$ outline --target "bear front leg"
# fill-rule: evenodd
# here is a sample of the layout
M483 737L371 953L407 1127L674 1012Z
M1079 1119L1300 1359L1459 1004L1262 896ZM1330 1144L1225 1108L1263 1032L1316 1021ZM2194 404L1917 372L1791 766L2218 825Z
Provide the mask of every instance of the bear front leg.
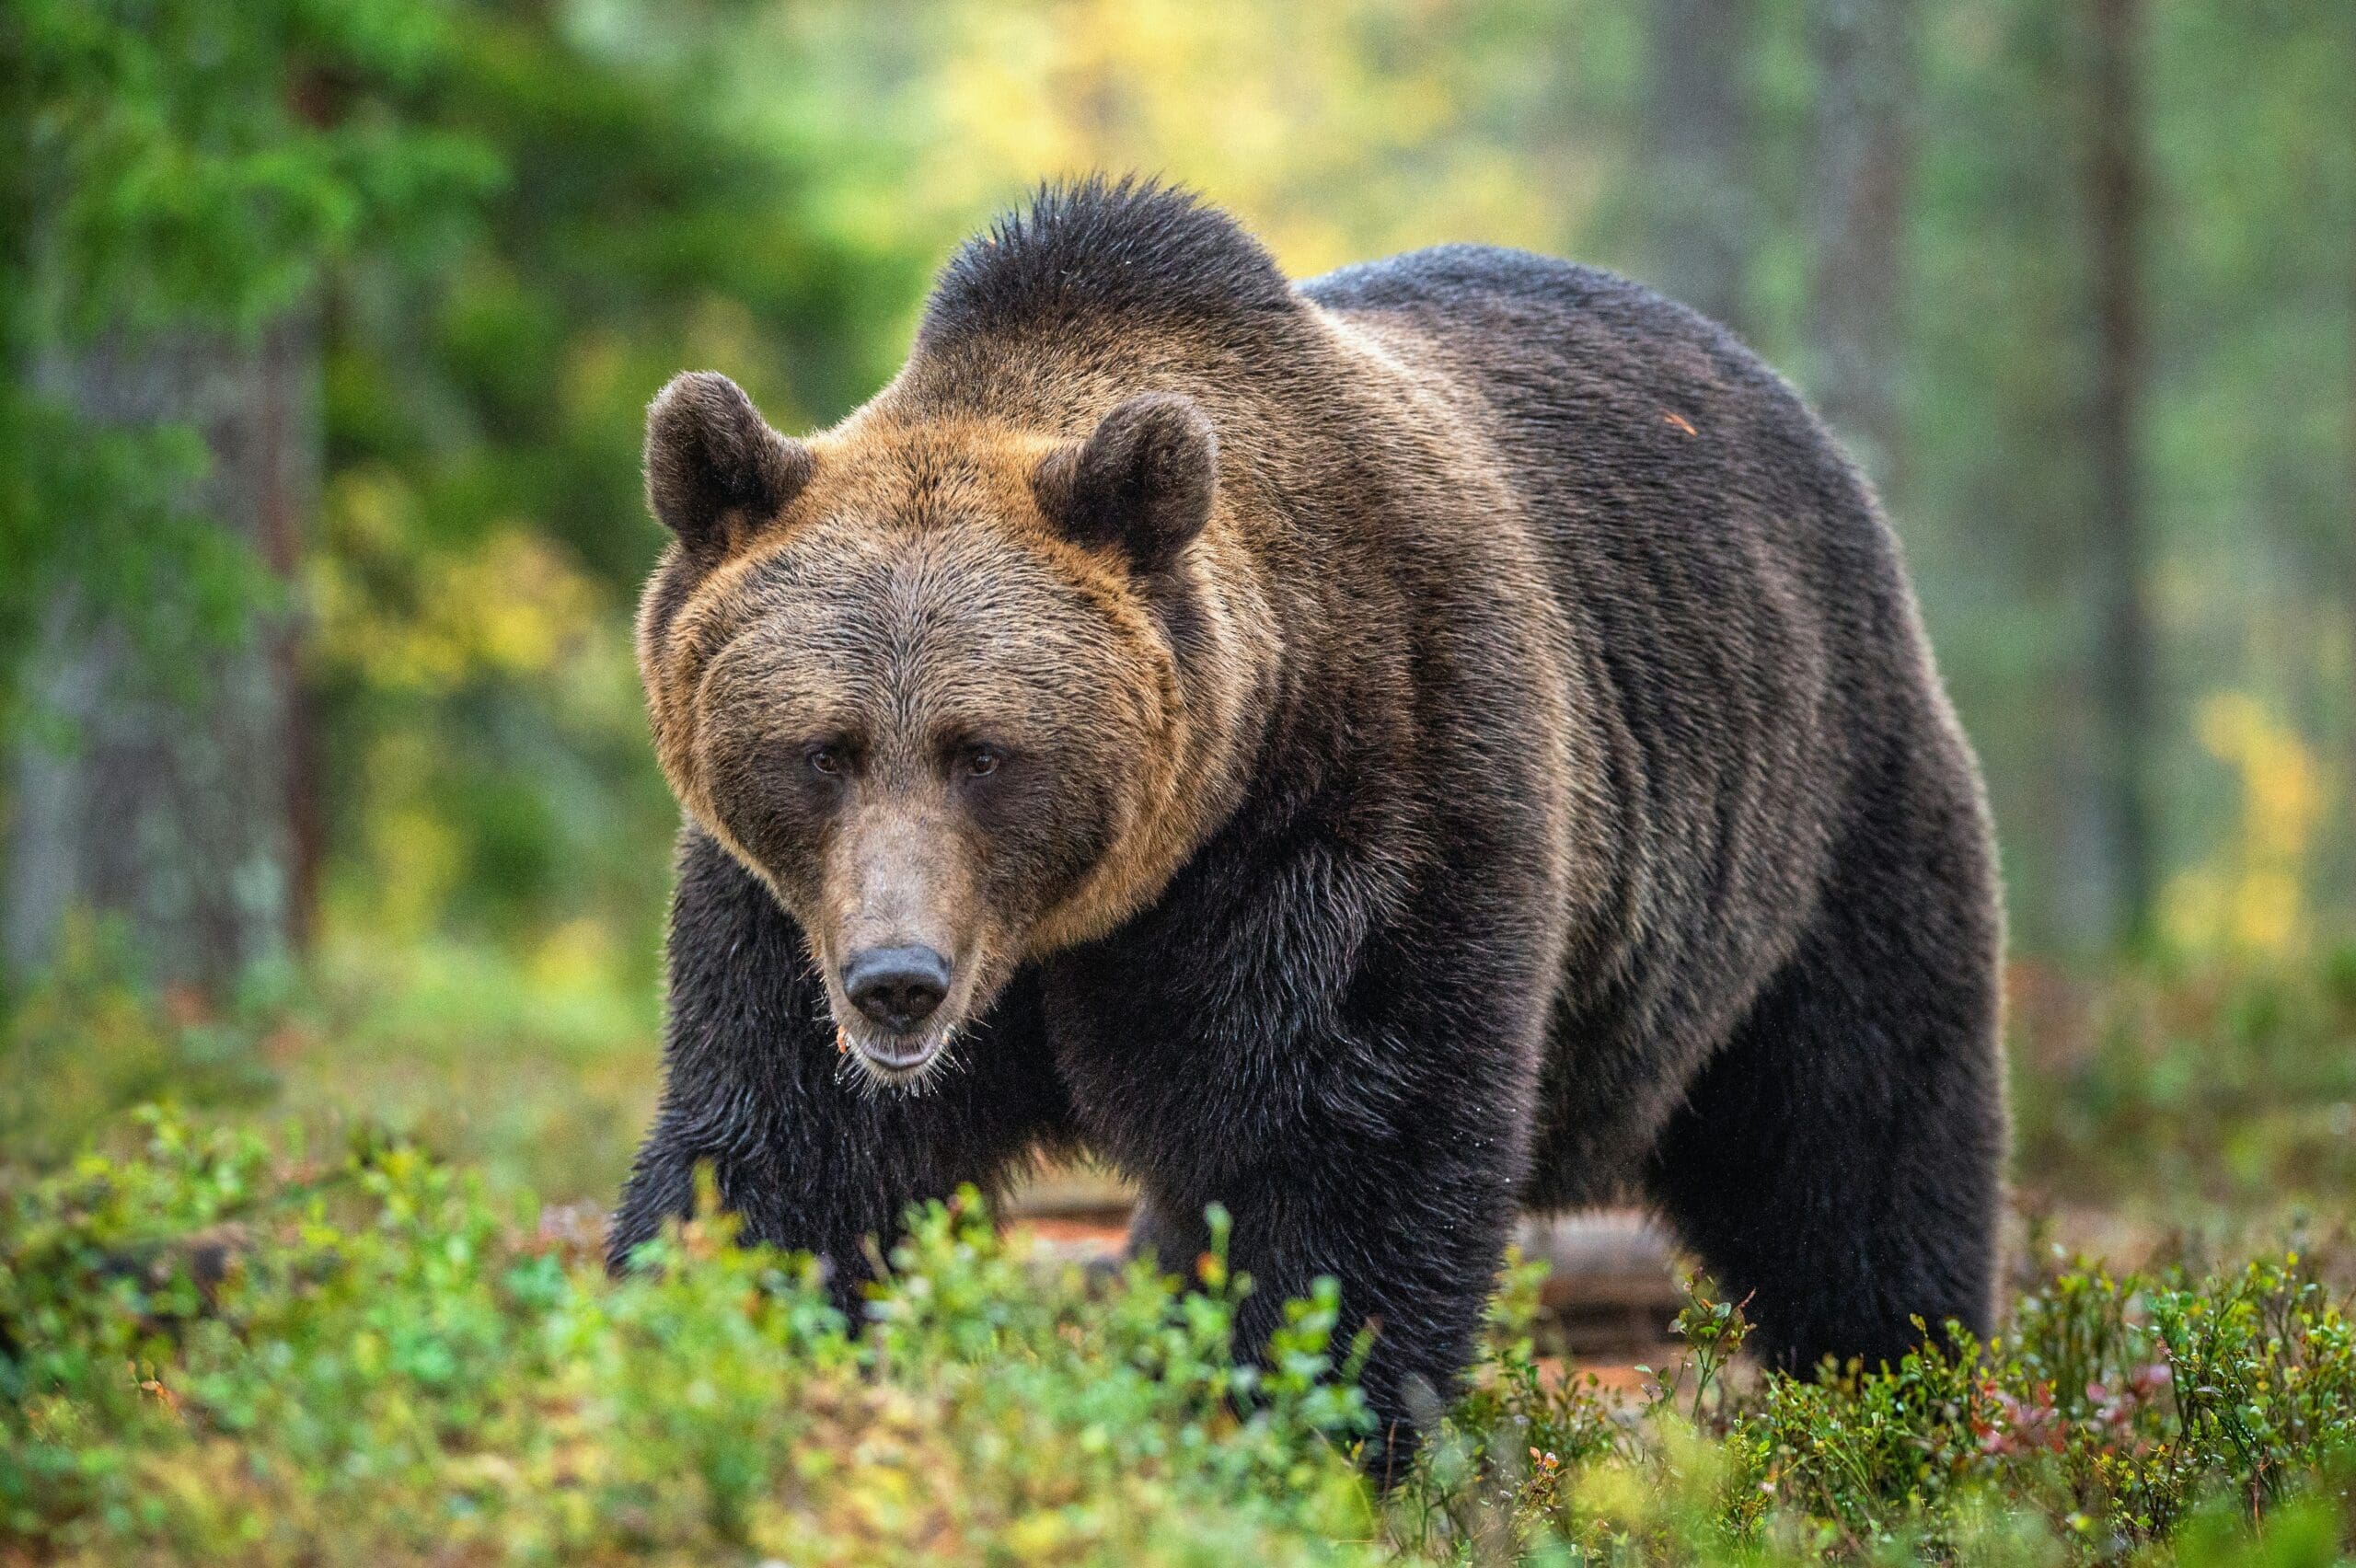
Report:
M1371 1332L1359 1383L1377 1424L1362 1457L1370 1476L1386 1488L1403 1474L1430 1420L1453 1403L1477 1345L1512 1225L1529 1140L1529 1103L1517 1039L1535 1052L1534 1022L1526 1036L1496 1014L1468 1009L1454 1026L1484 1032L1487 1047L1464 1049L1448 1071L1418 1043L1448 1038L1438 1019L1392 1016L1382 1027L1365 1025L1293 1046L1302 1097L1236 1116L1257 1126L1218 1141L1229 1159L1186 1174L1230 1212L1229 1269L1251 1276L1252 1291L1240 1308L1234 1343L1239 1358L1264 1358L1288 1302L1308 1297L1321 1274L1339 1283L1339 1315L1331 1353L1337 1367L1346 1361L1361 1331ZM1164 1270L1190 1277L1209 1238L1199 1204L1152 1194L1141 1206L1131 1246L1152 1246Z
M1210 1236L1205 1215L1166 1203L1149 1193L1140 1194L1132 1216L1125 1247L1125 1256L1130 1259L1151 1258L1161 1272L1190 1279L1195 1276L1197 1261L1210 1245Z
M1454 1401L1485 1318L1514 1214L1513 1186L1501 1165L1486 1166L1461 1157L1475 1147L1501 1153L1498 1131L1446 1130L1449 1118L1436 1117L1425 1132L1376 1142L1339 1129L1227 1184L1226 1203L1233 1217L1230 1268L1251 1274L1253 1289L1239 1312L1238 1355L1262 1355L1288 1300L1306 1297L1320 1274L1339 1281L1341 1315L1332 1352L1339 1366L1361 1330L1372 1331L1360 1383L1377 1424L1364 1457L1369 1473L1384 1487L1398 1480L1415 1451L1422 1428Z
M868 1080L843 1055L800 930L767 890L706 835L690 827L683 836L671 928L664 1094L654 1124L638 1156L609 1234L608 1262L618 1271L666 1219L693 1213L697 1166L711 1167L722 1205L741 1218L741 1239L813 1251L826 1259L839 1305L851 1309L871 1274L868 1243L888 1251L909 1205L972 1183L995 1195L1010 1168L1062 1118L1060 1086L1044 1051L1034 989L1020 979L920 1093Z
M1251 845L1250 858L1205 869L1115 939L1050 960L1044 981L1057 1053L1082 1141L1135 1178L1147 1195L1131 1240L1172 1274L1192 1274L1206 1205L1221 1203L1231 1216L1229 1265L1253 1276L1235 1337L1238 1357L1260 1357L1287 1302L1329 1274L1341 1285L1337 1364L1362 1326L1375 1330L1361 1384L1383 1431L1367 1455L1374 1477L1396 1479L1415 1447L1415 1426L1453 1401L1484 1321L1528 1162L1545 1020L1559 960L1558 927L1544 913L1555 889L1534 876L1460 876L1440 897L1400 892L1329 838Z

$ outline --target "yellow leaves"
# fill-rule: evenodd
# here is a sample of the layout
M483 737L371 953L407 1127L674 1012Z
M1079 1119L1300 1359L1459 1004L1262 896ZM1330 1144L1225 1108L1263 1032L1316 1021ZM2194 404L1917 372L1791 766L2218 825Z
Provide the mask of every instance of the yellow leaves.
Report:
M885 223L953 234L1042 178L1096 170L1155 174L1197 188L1254 228L1297 276L1442 239L1556 246L1596 194L1588 182L1550 166L1545 202L1530 198L1537 174L1524 140L1499 127L1496 67L1523 24L1501 6L1377 0L1272 9L1253 0L964 0L930 14L919 62L891 107L895 122L924 126L909 171L888 181L897 200Z
M1576 1513L1605 1539L1635 1546L1667 1538L1696 1539L1709 1527L1736 1469L1726 1447L1704 1436L1674 1411L1662 1410L1646 1416L1645 1430L1656 1447L1657 1469L1613 1464L1594 1466L1578 1476L1571 1487Z
M603 978L612 973L618 961L615 935L607 922L585 916L562 922L543 935L533 948L525 969L532 983L555 994L592 991Z
M2241 770L2244 793L2244 830L2248 849L2258 856L2294 859L2304 854L2323 811L2324 788L2316 757L2297 733L2276 721L2255 698L2240 691L2214 694L2200 706L2196 730L2206 750Z
M1053 1562L1062 1558L1075 1533L1072 1520L1061 1510L1039 1509L1019 1516L1006 1527L998 1544L1017 1562Z
M460 567L458 590L481 593L479 654L482 663L504 672L537 674L553 668L566 641L587 628L587 595L581 582L556 564L541 542L520 534L495 538L486 556Z
M370 597L353 579L344 556L321 556L312 584L319 619L319 644L326 656L356 668L372 685L432 696L445 695L484 675L537 676L551 674L596 636L602 624L615 613L593 585L571 567L547 540L517 527L496 532L473 552L421 562L413 600L404 605ZM376 497L365 480L356 480L346 499L369 533L376 529Z
M618 331L594 329L582 333L565 356L563 374L558 383L568 421L587 423L620 401L634 404L642 394L638 389L643 369L632 362L628 342Z
M371 925L387 936L414 939L433 929L467 869L458 833L445 814L422 801L423 758L411 755L420 749L415 737L398 734L387 737L373 750L372 760L387 764L382 773L372 770L370 788L384 802L364 817L369 871Z
M2235 834L2209 861L2172 878L2163 900L2163 920L2169 938L2185 948L2279 957L2304 950L2311 932L2305 882L2309 851L2327 806L2327 788L2315 753L2299 735L2247 692L2229 691L2211 695L2196 714L2196 732L2205 749L2237 773L2241 809Z

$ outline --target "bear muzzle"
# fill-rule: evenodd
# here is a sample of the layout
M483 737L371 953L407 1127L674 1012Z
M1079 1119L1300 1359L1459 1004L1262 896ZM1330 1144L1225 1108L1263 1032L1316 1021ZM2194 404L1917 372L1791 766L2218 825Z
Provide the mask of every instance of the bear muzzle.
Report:
M897 1088L913 1090L954 1063L954 1049L970 1017L990 1000L987 972L996 972L981 951L962 950L954 957L922 938L892 934L851 947L848 957L826 968L828 999L837 1028L837 1043L844 1055L869 1077Z
M843 990L860 1013L895 1035L909 1035L932 1015L948 994L951 978L951 961L928 945L868 948L852 955L843 969ZM886 1063L899 1068L917 1065L915 1060Z

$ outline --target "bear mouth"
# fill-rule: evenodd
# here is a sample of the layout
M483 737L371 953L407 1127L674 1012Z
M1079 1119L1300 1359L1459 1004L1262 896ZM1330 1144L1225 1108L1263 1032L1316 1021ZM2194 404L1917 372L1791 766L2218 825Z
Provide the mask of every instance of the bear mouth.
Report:
M837 1045L841 1070L871 1084L917 1093L955 1064L953 1047L960 1032L956 1019L937 1017L914 1032L899 1032L882 1028L853 1012L854 1022L837 1022ZM837 1020L849 1009L837 1010Z
M917 1076L939 1058L946 1044L946 1031L929 1031L911 1035L863 1033L850 1037L850 1044L865 1066L895 1081Z

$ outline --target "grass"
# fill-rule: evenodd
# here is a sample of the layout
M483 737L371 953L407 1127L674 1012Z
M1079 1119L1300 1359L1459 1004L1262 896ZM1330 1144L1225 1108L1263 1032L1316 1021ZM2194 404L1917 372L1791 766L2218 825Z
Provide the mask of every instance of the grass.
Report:
M54 1168L141 1102L160 1101L260 1128L293 1118L320 1136L336 1136L362 1123L474 1168L497 1193L533 1192L557 1202L610 1202L652 1111L659 1081L657 996L616 986L606 970L548 972L486 945L441 941L381 952L353 940L332 940L306 971L258 974L244 994L214 1006L180 994L151 995L127 978L134 967L117 933L87 926L77 929L51 972L22 997L0 997L0 1167Z
M2135 972L2092 986L2027 974L2015 992L2019 1180L2034 1216L2005 1331L1985 1346L1953 1338L1896 1367L1803 1381L1755 1374L1740 1358L1742 1314L1697 1286L1680 1323L1684 1354L1625 1400L1535 1355L1536 1279L1509 1270L1482 1365L1402 1486L1377 1497L1351 1462L1365 1420L1326 1297L1296 1304L1268 1366L1234 1365L1228 1337L1245 1279L1092 1281L998 1234L971 1200L922 1212L860 1321L837 1317L801 1260L732 1247L720 1215L682 1229L654 1276L609 1283L574 1203L606 1198L653 1084L651 999L558 986L464 951L415 956L405 970L337 958L216 1014L134 992L89 954L8 1008L0 1059L0 1563L18 1562L1658 1562L2318 1563L2356 1556L2356 1341L2346 1297L2356 963L2264 974ZM2092 1216L2134 1238L2116 1272L2056 1242ZM124 1103L161 1096L191 1109L122 1114Z

